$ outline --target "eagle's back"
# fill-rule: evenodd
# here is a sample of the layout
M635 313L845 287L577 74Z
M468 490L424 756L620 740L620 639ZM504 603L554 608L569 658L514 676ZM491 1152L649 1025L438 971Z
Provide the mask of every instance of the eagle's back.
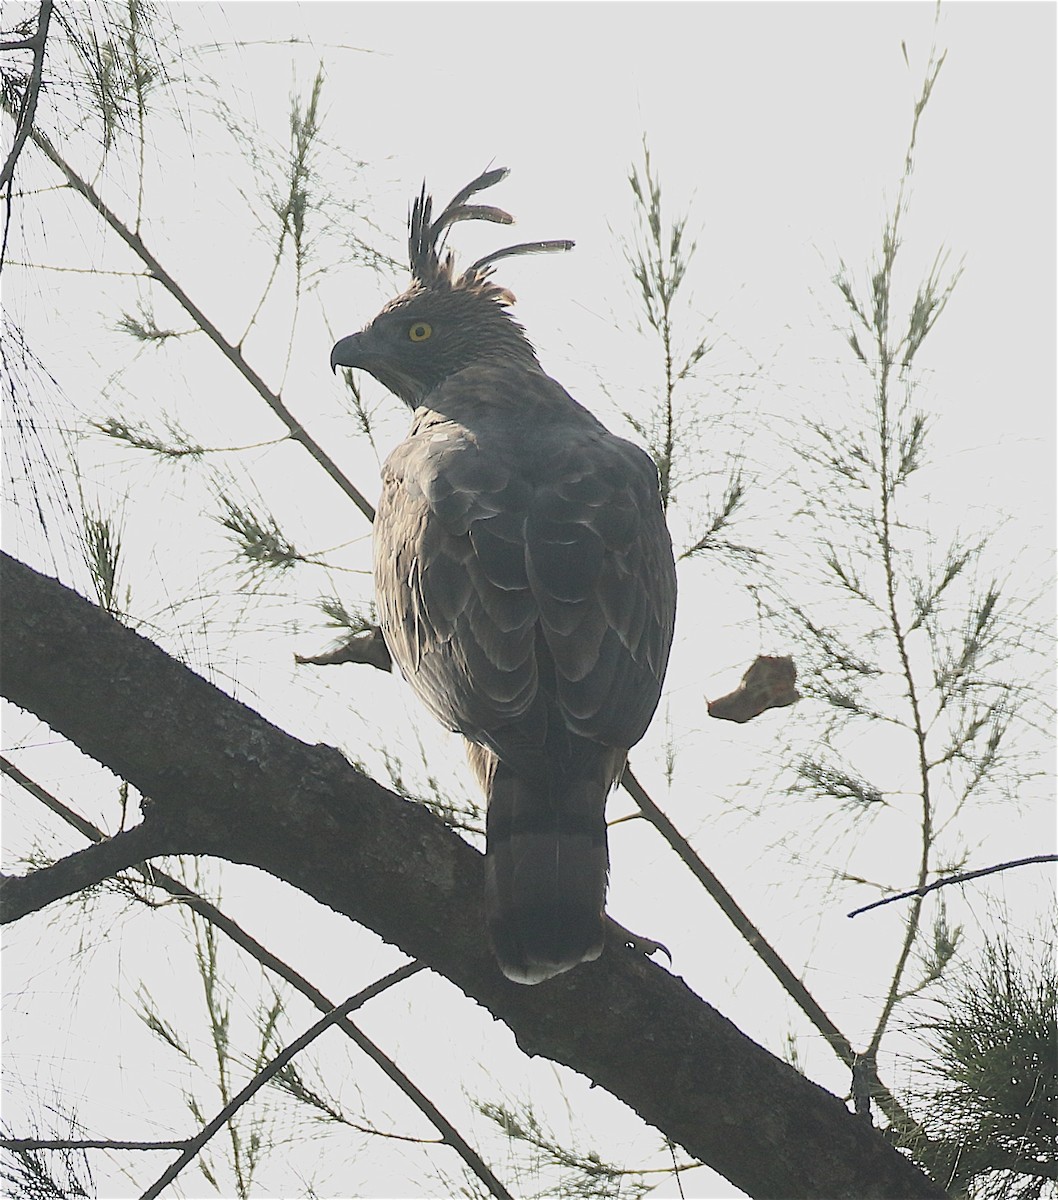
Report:
M607 865L605 798L623 770L627 750L643 736L658 703L673 631L676 576L653 463L640 449L611 433L539 369L491 365L471 367L445 382L416 413L410 435L387 460L375 530L376 596L386 643L405 677L439 720L468 739L471 761L488 799L486 910L493 945L505 973L520 982L536 982L601 953Z

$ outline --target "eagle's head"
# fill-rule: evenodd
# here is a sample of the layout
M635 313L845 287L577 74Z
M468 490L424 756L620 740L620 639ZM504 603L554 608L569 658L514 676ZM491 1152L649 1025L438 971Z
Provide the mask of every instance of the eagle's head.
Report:
M513 223L510 215L493 206L466 203L471 196L499 182L509 173L505 167L484 172L455 195L438 218L432 220L432 200L424 187L412 206L409 224L409 263L413 277L410 286L387 305L363 331L341 339L331 351L331 366L364 368L413 409L430 391L456 372L481 361L496 360L536 364L535 353L521 325L508 312L514 296L491 280L493 263L518 254L573 248L569 240L523 243L488 254L457 276L452 252L444 253L444 236L451 225L462 220L480 219L503 224Z

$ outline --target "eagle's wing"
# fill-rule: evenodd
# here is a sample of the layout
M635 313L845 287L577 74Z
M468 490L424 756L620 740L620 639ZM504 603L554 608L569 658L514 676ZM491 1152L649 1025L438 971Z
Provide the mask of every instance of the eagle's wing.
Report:
M541 625L555 669L558 705L569 728L583 737L626 750L641 739L658 704L672 636L675 600L675 575L670 543L659 498L656 468L643 451L599 427L569 440L555 456L545 483L536 490L526 524L526 558L531 589L539 608Z
M532 704L538 681L534 649L538 609L528 583L524 559L525 489L506 467L481 454L463 428L430 414L420 414L408 439L393 452L383 469L383 488L375 524L375 565L376 597L382 629L393 658L420 697L443 724L475 741L487 730L522 717ZM488 523L487 551L470 531Z
M375 534L376 596L387 644L405 676L438 719L469 739L472 761L488 800L485 910L491 939L502 969L511 979L531 984L598 956L602 948L607 867L605 797L622 770L627 750L642 737L658 701L672 635L676 577L653 464L640 450L611 434L539 370L477 366L455 376L431 395L431 410L419 410L410 436L387 460Z
M478 367L455 377L432 400L433 410L420 410L409 438L396 449L385 466L375 536L376 596L384 633L394 658L418 694L444 724L498 753L518 758L523 719L531 722L540 687L551 695L568 729L585 738L626 750L641 738L657 705L672 636L676 575L658 492L656 469L642 450L611 434L543 373L519 371L506 383L534 393L519 399L520 411L533 413L532 424L490 401L506 373Z

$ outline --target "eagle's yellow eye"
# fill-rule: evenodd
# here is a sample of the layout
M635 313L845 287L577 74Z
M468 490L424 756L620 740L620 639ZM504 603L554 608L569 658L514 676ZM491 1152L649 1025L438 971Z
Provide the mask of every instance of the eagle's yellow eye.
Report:
M429 323L423 322L416 322L409 327L408 332L409 339L414 342L422 342L430 338L432 334L432 327Z

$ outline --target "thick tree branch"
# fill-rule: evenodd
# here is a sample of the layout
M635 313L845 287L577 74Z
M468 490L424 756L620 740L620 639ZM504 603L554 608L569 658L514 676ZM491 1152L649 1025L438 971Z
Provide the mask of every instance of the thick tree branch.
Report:
M76 852L48 866L35 870L24 876L6 876L0 879L0 923L9 923L38 910L59 899L75 894L155 855L170 853L165 830L149 820L139 826Z
M302 994L323 1014L329 1014L337 1007L320 990L255 939L219 908L180 881L157 869L139 868L144 881L185 903L247 953ZM394 1061L345 1016L334 1022L380 1069L401 1092L415 1104L440 1133L440 1141L455 1150L496 1200L510 1199L504 1187L481 1157L437 1107L397 1065ZM28 777L4 757L0 755L0 771L15 780L50 809L95 842L104 842L105 835ZM390 985L403 981L424 968L422 963L410 963L388 977ZM190 1141L163 1144L168 1148L183 1149ZM373 996L378 994L377 985L373 985Z
M180 852L206 854L257 866L365 925L444 975L511 1028L522 1049L569 1065L629 1104L645 1119L754 1197L779 1200L940 1198L945 1194L838 1100L754 1043L663 968L611 946L598 961L530 989L504 980L487 947L481 903L482 857L424 808L402 800L352 768L336 751L291 738L65 588L5 556L2 643L5 693L152 798L154 813Z

